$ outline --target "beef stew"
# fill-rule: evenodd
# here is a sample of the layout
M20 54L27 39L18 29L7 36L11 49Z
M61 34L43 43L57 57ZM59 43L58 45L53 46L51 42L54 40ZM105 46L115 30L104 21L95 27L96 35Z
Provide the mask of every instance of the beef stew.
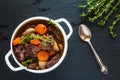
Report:
M56 26L50 19L49 21L43 20L36 20L29 22L24 25L19 29L14 37L14 40L12 42L13 51L16 58L21 64L29 69L37 70L41 70L49 68L56 64L58 62L62 55L64 50L64 39L62 34L58 27L56 27Z

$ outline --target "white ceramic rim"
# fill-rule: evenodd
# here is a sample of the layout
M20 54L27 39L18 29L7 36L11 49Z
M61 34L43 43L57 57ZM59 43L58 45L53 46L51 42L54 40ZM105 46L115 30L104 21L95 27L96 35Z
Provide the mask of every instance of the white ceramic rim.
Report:
M32 17L25 20L17 26L17 27L13 33L11 40L10 46L11 48L12 56L17 64L24 69L30 72L35 73L45 73L53 70L61 64L65 57L67 53L68 46L68 42L66 37L66 33L65 32L59 23L56 23L53 19L53 21L61 31L63 35L64 41L64 49L63 54L57 63L51 67L47 69L41 70L35 70L29 69L26 67L20 64L16 58L13 52L12 43L13 40L16 33L23 25L32 20L40 19L41 20L49 20L50 18L38 16L39 17Z

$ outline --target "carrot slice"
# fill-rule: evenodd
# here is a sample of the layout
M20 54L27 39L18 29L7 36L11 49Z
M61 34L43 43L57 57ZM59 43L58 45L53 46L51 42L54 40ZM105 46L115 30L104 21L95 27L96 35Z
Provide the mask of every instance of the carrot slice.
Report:
M36 45L40 44L40 40L38 39L32 39L34 40L30 40L30 43Z
M46 51L42 51L38 52L37 56L38 60L43 61L44 61L48 60L49 56L49 53Z
M20 43L20 37L16 38L15 38L12 43L13 47L14 46Z
M35 28L36 32L42 35L43 33L44 35L47 30L46 26L42 24L38 24Z
M51 50L50 52L49 50L49 55L51 56L55 54L55 51Z

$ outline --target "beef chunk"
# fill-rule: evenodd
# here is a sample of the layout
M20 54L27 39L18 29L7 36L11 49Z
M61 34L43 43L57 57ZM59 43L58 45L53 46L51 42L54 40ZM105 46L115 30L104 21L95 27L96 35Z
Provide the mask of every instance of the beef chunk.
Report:
M29 63L28 69L32 69L39 70L40 68L38 64L39 63L31 63L30 65Z
M59 34L58 35L58 31L56 27L54 27L48 26L48 32L50 35L54 35L53 36L57 42L61 42L61 38Z
M25 53L26 58L29 58L36 57L36 54L35 56L31 50L31 44L25 44L24 47L25 52L26 50L26 55Z
M46 51L52 50L52 46L51 43L45 42L43 41L39 44L41 45L31 45L31 50L34 55L35 55L41 50L48 50Z
M39 49L39 47L35 45L31 45L31 50L35 57L37 54L41 49L40 47Z
M41 49L44 50L48 50L46 51L52 50L52 44L50 42L46 42L42 41L40 45L42 46Z
M48 60L47 67L48 68L49 68L56 64L59 60L60 59L60 55L58 54L56 54L49 62Z
M17 56L19 62L21 62L25 60L25 55L24 57L25 51L23 48L23 45L18 45L13 48L14 50L15 55Z
M23 45L18 45L13 47L15 53L20 53L23 49Z

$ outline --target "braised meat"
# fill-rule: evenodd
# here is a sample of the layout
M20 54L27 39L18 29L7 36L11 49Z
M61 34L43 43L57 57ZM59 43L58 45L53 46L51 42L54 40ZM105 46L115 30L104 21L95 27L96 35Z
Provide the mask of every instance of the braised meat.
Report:
M19 31L18 32L15 37L12 43L13 47L14 54L16 58L21 64L29 69L38 70L46 69L51 67L56 64L59 60L63 53L64 47L64 43L63 36L61 32L56 26L56 24L54 27L53 23L51 26L49 23L49 26L47 21L42 23L42 21L38 22L39 23L35 22L35 24L30 24L32 23L24 25L22 29Z

